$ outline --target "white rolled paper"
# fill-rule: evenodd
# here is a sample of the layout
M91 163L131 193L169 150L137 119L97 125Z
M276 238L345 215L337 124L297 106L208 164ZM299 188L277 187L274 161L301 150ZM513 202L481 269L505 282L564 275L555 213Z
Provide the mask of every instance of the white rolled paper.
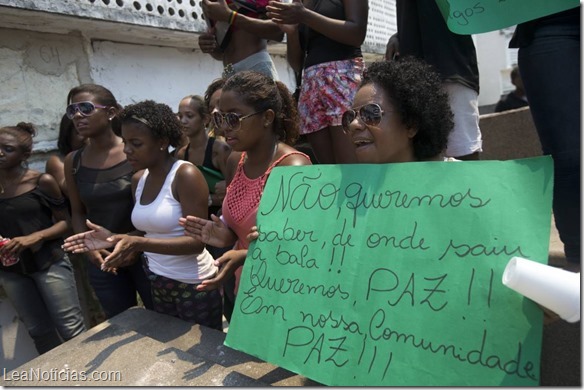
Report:
M580 320L580 273L575 273L529 260L519 257L512 257L506 267L502 279L503 284L530 299L559 315L563 319L569 322L576 322Z

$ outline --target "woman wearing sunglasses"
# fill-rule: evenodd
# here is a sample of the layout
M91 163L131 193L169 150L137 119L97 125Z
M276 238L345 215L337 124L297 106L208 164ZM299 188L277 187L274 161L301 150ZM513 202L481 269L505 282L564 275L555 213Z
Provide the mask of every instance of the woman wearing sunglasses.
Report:
M85 328L77 294L75 279L71 263L61 248L62 238L66 232L68 215L66 203L56 180L50 175L28 169L27 161L31 154L35 129L30 123L20 123L14 126L0 128L0 283L26 327L38 352L42 354L81 333Z
M169 146L176 146L182 138L181 124L169 106L147 100L126 106L119 115L122 125L122 136L124 140L124 150L130 163L137 172L134 176L132 185L135 202L132 213L132 222L139 231L135 234L112 234L109 230L94 224L87 224L93 230L75 235L65 240L64 248L78 253L115 245L113 251L105 260L105 266L110 268L117 267L127 256L136 251L143 251L146 271L152 284L152 293L155 311L191 322L222 330L222 298L219 291L200 292L195 289L202 281L215 275L217 270L212 257L201 241L184 235L183 228L178 224L179 218L189 214L203 218L207 217L208 190L203 175L192 163L174 158L168 151Z
M341 118L344 132L350 136L355 147L358 163L388 163L441 160L447 144L448 135L453 127L453 117L448 100L448 95L442 90L439 76L425 63L411 57L389 62L377 62L370 65L365 73L364 78L356 94L352 109L346 111Z
M222 247L235 244L234 249L226 253L215 262L222 267L217 277L204 281L198 289L203 290L210 290L219 288L225 279L236 271L244 262L249 244L246 237L251 227L255 225L257 210L266 181L272 169L277 166L310 165L310 159L304 154L291 147L298 134L298 116L293 98L286 86L263 75L252 71L245 71L236 74L227 80L223 88L217 109L213 114L214 125L224 131L226 141L234 151L243 153L232 153L228 161L229 171L234 172L233 179L227 178L229 184L222 208L223 213L222 220L213 215L211 221L191 216L179 220L184 227L185 233L213 246ZM237 270L236 275L240 274L242 270ZM236 279L235 293L238 284Z
M83 84L70 90L67 99L66 115L71 119L79 134L88 140L86 146L69 154L65 160L65 175L72 213L72 228L75 233L87 231L86 221L90 220L112 231L124 233L135 231L131 218L133 203L131 184L133 169L127 160L123 150L124 146L121 138L114 131L114 127L119 135L119 121L117 117L119 105L111 91L101 85L91 84ZM107 317L111 317L137 304L137 291L145 307L152 308L150 285L142 267L139 253L128 256L126 264L115 269L103 267L104 258L110 254L108 249L87 252L89 279Z

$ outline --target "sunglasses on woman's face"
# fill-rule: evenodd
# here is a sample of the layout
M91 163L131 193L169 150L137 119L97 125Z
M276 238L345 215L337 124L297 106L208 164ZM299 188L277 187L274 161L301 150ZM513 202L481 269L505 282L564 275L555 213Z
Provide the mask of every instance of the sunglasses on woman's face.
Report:
M370 103L359 107L345 111L342 116L342 126L344 133L349 135L353 132L350 128L350 124L357 118L360 118L362 122L369 126L377 126L381 121L384 112L379 104L375 103Z
M230 112L228 113L222 113L218 111L214 111L212 114L214 124L216 128L221 128L224 126L228 127L231 130L235 131L239 129L241 125L241 121L248 118L265 111L259 111L243 116L242 115Z
M73 119L77 111L84 117L90 116L94 114L97 108L107 108L107 106L98 105L93 103L89 101L85 101L83 102L73 103L67 106L66 110L66 114L69 119Z

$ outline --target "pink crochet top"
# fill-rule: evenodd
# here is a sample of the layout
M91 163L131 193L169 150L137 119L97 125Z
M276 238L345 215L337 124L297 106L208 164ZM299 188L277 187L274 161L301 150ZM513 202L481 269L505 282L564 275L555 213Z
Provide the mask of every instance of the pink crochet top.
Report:
M246 249L250 246L246 238L249 233L252 226L256 225L256 216L263 191L268 177L272 169L280 163L285 158L294 154L299 154L309 159L304 153L298 152L287 153L279 158L270 165L264 174L255 179L250 179L246 176L243 165L245 161L246 152L243 152L239 162L233 179L227 188L222 208L224 222L234 231L238 238L233 249ZM241 270L241 266L236 272L236 284L235 291L237 292Z

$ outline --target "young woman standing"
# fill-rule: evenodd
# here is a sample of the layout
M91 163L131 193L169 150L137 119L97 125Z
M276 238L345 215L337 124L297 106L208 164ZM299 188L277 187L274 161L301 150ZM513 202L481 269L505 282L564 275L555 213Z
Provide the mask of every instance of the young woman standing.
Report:
M277 1L270 1L266 13L287 35L287 54L288 62L297 74L303 74L298 105L300 116L300 131L310 143L319 163L327 164L356 162L354 150L349 138L342 131L341 116L350 106L361 79L364 69L364 63L361 48L366 36L368 16L368 0L305 0L288 3Z
M124 146L121 138L114 131L114 127L119 132L119 121L117 117L119 106L111 91L101 85L91 84L84 84L70 90L67 99L68 104L66 113L79 133L89 140L86 146L68 155L65 160L65 175L72 212L72 228L75 233L87 231L86 220L90 220L112 231L124 233L135 231L131 221L133 202L131 184L133 169L127 160L123 150ZM137 292L146 308L152 308L149 282L142 267L139 253L130 254L115 270L103 266L104 258L110 254L109 250L103 249L89 252L85 255L91 264L88 268L90 282L108 318L120 313L130 307L137 305Z
M152 293L155 311L220 330L222 329L222 299L218 290L203 292L197 291L197 286L203 281L216 275L218 269L213 263L213 259L201 241L184 235L178 219L188 214L206 218L208 193L204 177L196 167L189 162L175 159L168 151L168 147L177 145L182 135L181 125L169 106L146 100L126 107L120 114L125 153L129 162L136 171L132 184L135 201L132 213L132 222L140 232L134 235L114 234L100 226L89 223L91 231L78 234L65 240L65 249L79 253L115 245L111 254L105 258L104 267L115 268L130 254L136 251L143 251L144 266L152 285Z
M41 354L82 333L85 328L78 298L72 265L65 253L61 250L62 238L68 228L66 221L68 217L67 206L57 182L51 175L28 169L26 162L32 151L32 138L35 134L35 130L31 123L19 123L19 125L0 128L0 238L3 244L0 248L0 282L19 316L23 321L36 347L37 351Z
M259 73L251 71L244 71L234 75L225 82L217 109L212 115L216 126L224 131L226 141L236 153L229 156L228 164L235 173L227 189L227 193L223 203L223 221L214 215L210 221L193 215L180 220L185 229L186 234L214 246L223 247L234 244L234 249L227 252L216 261L222 267L217 277L204 281L198 289L204 291L219 288L229 276L235 272L239 275L246 256L249 243L246 237L251 227L255 225L257 211L266 181L272 169L277 166L310 165L310 158L290 146L298 135L298 116L293 98L286 86ZM238 287L236 282L235 291L225 291L226 295L235 293Z

